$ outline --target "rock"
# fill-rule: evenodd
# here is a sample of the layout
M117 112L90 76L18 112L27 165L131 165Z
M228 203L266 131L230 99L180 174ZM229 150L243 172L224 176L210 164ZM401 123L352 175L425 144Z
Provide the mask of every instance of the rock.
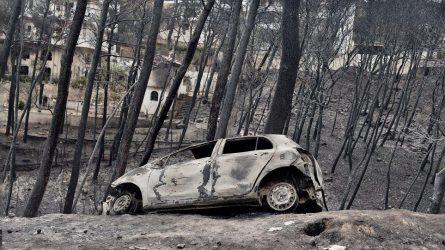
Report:
M271 229L270 227L268 231L270 232L279 231L283 230L282 229L282 227L271 227Z
M317 244L317 238L312 238L309 243L310 245L315 247Z
M129 249L134 250L145 250L149 248L144 247L134 246L130 246Z
M196 123L202 123L203 121L203 119L196 119Z
M288 221L284 222L284 224L285 226L289 226L295 223L295 221Z
M89 231L85 229L83 232L85 234Z
M43 234L43 231L41 229L37 229L35 233L33 234Z
M328 177L324 179L324 182L328 183L333 181L333 178L332 177Z
M7 230L7 233L12 233L12 230Z
M177 249L184 249L185 248L185 244L181 244L183 243L177 245Z
M332 245L324 249L331 250L345 250L346 248L345 246L337 245Z
M376 161L378 162L382 162L382 159L381 158L377 158Z

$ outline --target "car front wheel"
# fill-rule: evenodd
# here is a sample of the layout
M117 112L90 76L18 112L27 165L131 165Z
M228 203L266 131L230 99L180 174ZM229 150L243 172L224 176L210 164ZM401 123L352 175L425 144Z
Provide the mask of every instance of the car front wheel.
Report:
M272 182L267 186L265 194L266 194L266 201L267 205L272 211L281 213L290 212L294 211L298 204L298 199L299 201L297 190L293 184L287 181L275 181L277 182Z
M119 193L113 201L112 205L111 206L110 213L115 215L126 214L131 214L136 213L138 204L138 201L133 193L125 191Z

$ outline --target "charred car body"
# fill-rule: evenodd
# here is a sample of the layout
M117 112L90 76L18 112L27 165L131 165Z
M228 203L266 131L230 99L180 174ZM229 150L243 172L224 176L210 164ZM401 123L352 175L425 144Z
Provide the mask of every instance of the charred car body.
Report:
M287 212L304 207L306 211L313 212L321 211L324 204L322 172L316 160L296 143L282 135L265 135L261 136L244 137L223 139L191 146L175 152L129 172L112 183L113 193L104 204L105 211L113 214L132 213L142 210L148 211L154 210L181 209L249 205L266 206L275 212Z

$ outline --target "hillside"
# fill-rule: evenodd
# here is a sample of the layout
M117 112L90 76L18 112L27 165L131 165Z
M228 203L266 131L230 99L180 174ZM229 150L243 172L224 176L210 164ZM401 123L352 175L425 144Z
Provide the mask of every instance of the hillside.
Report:
M99 216L51 214L32 219L20 218L8 218L0 220L0 226L3 230L3 248L66 248L81 249L85 248L128 249L216 248L229 249L238 248L285 249L342 249L349 248L414 249L418 248L441 249L445 248L445 215L433 215L411 212L404 210L376 211L351 211L324 212L316 214L296 214L274 215L256 212L245 212L235 216L236 212L227 212L223 216L219 210L217 216L211 213L203 214L153 214L133 216Z

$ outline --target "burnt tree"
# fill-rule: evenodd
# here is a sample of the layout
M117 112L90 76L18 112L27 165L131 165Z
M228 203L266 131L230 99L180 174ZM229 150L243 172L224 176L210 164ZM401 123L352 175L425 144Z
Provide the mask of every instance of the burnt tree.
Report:
M89 110L90 110L91 101L94 85L94 80L96 76L97 70L99 64L105 27L107 19L108 11L111 0L105 0L102 5L101 15L99 24L98 33L90 69L87 76L87 83L85 89L81 118L78 129L75 149L70 180L64 206L63 213L71 213L73 200L78 180L81 162L82 153L86 130Z
M177 94L178 90L185 75L193 59L200 37L205 25L207 18L209 15L216 0L209 0L203 9L199 17L194 31L188 44L185 56L179 69L172 83L169 91L164 103L152 129L151 129L143 159L139 165L141 166L146 164L150 158L154 148L155 142L163 123L167 116L173 102ZM123 171L118 174L122 175Z
M218 118L220 110L222 100L223 100L225 90L230 70L235 47L239 23L241 9L242 7L242 0L236 0L233 4L232 8L232 12L230 24L228 34L228 42L223 52L223 57L220 70L219 70L214 92L212 98L207 129L207 140L209 141L214 139L217 127Z
M41 161L37 177L37 179L25 208L23 214L24 217L32 217L36 216L49 180L54 153L59 139L59 133L63 126L63 122L65 113L71 75L71 67L77 43L83 22L88 0L78 0L72 23L70 29L66 42L66 47L61 60L61 69L59 78L57 98L48 135L42 154Z
M7 30L5 39L3 44L3 48L0 54L0 81L5 75L5 73L7 68L7 64L11 49L14 37L15 31L18 25L17 24L18 20L21 10L22 4L22 0L15 0L14 4L12 8L8 24L8 30Z
M241 74L251 34L255 26L255 21L259 5L261 0L253 0L249 8L246 24L245 30L240 39L240 43L237 49L235 59L227 86L225 95L221 110L220 120L218 124L215 136L215 139L217 139L225 137L234 102L236 91Z
M144 56L144 60L139 78L134 89L134 93L130 103L127 116L127 120L124 127L120 144L119 143L118 153L114 167L114 171L112 176L112 180L121 175L125 172L132 139L133 137L145 93L152 68L156 50L156 43L160 27L164 0L156 0L154 3L153 14L147 41L146 44L146 48Z
M282 134L284 128L291 111L292 105L292 99L294 91L298 68L301 55L300 51L299 34L299 9L300 1L288 0L284 0L283 3L282 28L282 55L280 65L278 80L274 96L271 105L268 118L264 129L264 133Z

